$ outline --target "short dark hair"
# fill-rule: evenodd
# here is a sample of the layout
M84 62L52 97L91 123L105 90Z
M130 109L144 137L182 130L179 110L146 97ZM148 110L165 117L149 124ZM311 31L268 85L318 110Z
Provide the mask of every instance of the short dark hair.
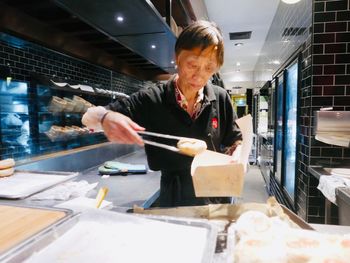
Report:
M222 66L224 59L224 48L223 37L221 31L215 23L207 21L199 20L201 21L196 21L191 24L182 31L177 40L175 46L175 52L177 56L181 50L190 50L194 48L199 47L203 50L207 48L212 45L217 46L217 61L220 67Z

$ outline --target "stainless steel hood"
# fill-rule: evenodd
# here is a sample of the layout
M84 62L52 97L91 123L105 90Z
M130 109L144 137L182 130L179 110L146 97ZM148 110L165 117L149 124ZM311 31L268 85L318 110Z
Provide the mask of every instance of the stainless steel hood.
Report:
M55 0L55 3L113 40L118 42L129 49L138 54L167 72L171 73L175 72L173 61L174 57L174 49L176 38L169 27L155 8L150 1L140 0L130 0L126 1L108 0L101 1L91 0ZM123 17L123 21L118 21L118 17Z

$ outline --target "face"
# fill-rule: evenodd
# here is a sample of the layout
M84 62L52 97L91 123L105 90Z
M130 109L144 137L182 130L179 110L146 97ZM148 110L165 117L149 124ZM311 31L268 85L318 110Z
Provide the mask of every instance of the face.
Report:
M176 57L176 61L178 68L179 83L181 88L182 88L196 92L202 88L208 81L211 76L218 70L219 66L216 57L216 46L211 46L203 50L199 48L195 48L191 50L182 50Z

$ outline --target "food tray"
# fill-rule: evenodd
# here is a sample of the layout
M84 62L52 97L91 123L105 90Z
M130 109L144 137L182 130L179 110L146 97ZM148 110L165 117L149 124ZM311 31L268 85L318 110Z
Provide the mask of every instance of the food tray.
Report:
M236 220L244 213L248 211L258 211L263 213L270 217L277 216L294 228L313 230L313 228L289 209L284 206L277 203L276 199L272 197L268 199L267 203L249 203L227 204L215 204L200 206L195 206L168 208L152 208L146 209L139 207L134 207L133 212L139 214L148 216L180 218L183 220L202 220L206 221L210 224L216 226L218 231L217 236L215 252L212 263L221 263L234 262L234 251L236 243L235 224Z
M212 262L216 237L215 229L211 226L202 222L174 220L169 221L159 218L155 220L136 215L129 215L115 212L93 209L74 216L62 223L43 235L39 236L30 244L17 250L7 262L17 262L21 261L38 263L43 262L63 262L67 263L72 262L163 262L169 263L174 262L195 262L207 263Z
M15 170L15 173L9 177L5 177L0 179L0 198L13 199L22 199L53 186L71 179L77 176L79 174L75 172L67 172L47 171L43 172L35 171L29 171Z
M141 207L134 207L133 212L138 214L155 215L161 215L188 218L198 218L212 220L217 220L234 221L244 212L252 210L259 211L269 216L278 216L300 228L305 229L313 230L313 228L285 206L275 203L274 198L270 198L267 203L253 203L255 202L236 204L213 204L201 206L186 206L171 208L153 208L145 209Z

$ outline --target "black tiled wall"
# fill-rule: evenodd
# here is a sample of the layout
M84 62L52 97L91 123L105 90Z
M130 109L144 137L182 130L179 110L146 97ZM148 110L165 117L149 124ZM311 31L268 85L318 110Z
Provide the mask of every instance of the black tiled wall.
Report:
M261 53L264 55L260 56L256 66L256 70L269 68L273 68L277 73L284 63L291 58L297 56L297 51L301 46L301 50L303 50L302 57L303 62L301 66L302 76L302 86L311 86L311 36L312 14L312 5L311 0L303 0L296 4L290 5L286 4L281 1L278 7L266 40ZM279 202L292 209L293 207L285 196L280 184L271 171L270 178L270 194L276 197ZM299 154L299 158L305 158L306 154L307 148L301 148L298 150ZM304 195L303 199L305 199L307 194L307 184L303 184L304 192L299 193ZM296 28L300 33L294 34L285 34L286 31L295 31ZM309 96L309 93L305 90L301 90L302 96ZM305 218L306 203L301 215ZM273 61L280 61L280 65L270 63ZM302 111L305 110L302 105ZM301 129L302 133L305 129Z
M256 66L256 70L263 68L272 68L277 71L280 66L269 63L273 60L284 62L294 54L300 46L302 55L301 75L300 128L300 143L298 147L297 202L297 214L309 222L318 223L323 223L325 214L324 197L317 188L318 180L308 172L309 166L316 165L331 166L345 164L350 166L350 150L347 148L328 145L315 140L314 131L314 122L315 112L322 107L331 107L335 110L350 110L350 25L350 0L304 0L294 5L288 5L280 3L262 51L264 55L260 57ZM283 192L273 176L270 181L271 193L276 196L281 203L286 203ZM284 28L305 28L304 34L294 36L281 36ZM337 213L334 212L334 222L336 222Z
M350 110L350 95L349 91L350 83L350 79L348 72L350 65L350 51L349 47L350 39L350 0L339 0L335 1L325 0L313 0L313 6L314 10L313 17L313 37L311 45L312 59L312 81L310 86L304 86L306 96L303 97L304 109L302 117L304 124L303 145L308 149L307 154L301 162L301 178L305 178L305 187L308 191L300 197L300 210L308 222L320 223L324 222L325 209L324 204L324 197L317 189L318 181L307 171L307 167L311 165L320 165L326 167L330 167L340 165L350 165L350 160L349 149L322 143L316 140L314 136L314 124L315 112L323 107L333 107L334 110ZM333 213L333 222L337 221L337 213ZM304 185L298 185L301 193Z
M0 33L0 66L10 68L11 72L12 81L20 81L27 82L29 86L28 90L29 94L24 103L29 105L29 112L36 112L35 104L39 104L36 97L36 91L37 87L34 87L30 76L32 72L48 76L53 76L63 79L89 85L99 85L101 88L130 94L138 90L144 86L145 82L110 70L51 50L44 47L5 33ZM53 143L48 140L41 140L40 137L32 135L28 142L29 147L24 147L11 142L12 138L3 134L2 140L7 142L0 145L0 159L11 157L15 158L16 160L29 158L35 156L64 150L91 144L99 143L107 140L104 136L88 137L84 139L71 140L68 142L57 142ZM106 104L112 100L112 98L99 99L87 96L86 98L97 103ZM34 123L36 118L22 114L19 116L23 122L29 119L34 119ZM34 130L34 134L37 132L31 122L31 130ZM60 92L61 97L67 95ZM7 96L0 96L3 100ZM6 117L2 113L1 118ZM75 121L79 123L80 119Z

